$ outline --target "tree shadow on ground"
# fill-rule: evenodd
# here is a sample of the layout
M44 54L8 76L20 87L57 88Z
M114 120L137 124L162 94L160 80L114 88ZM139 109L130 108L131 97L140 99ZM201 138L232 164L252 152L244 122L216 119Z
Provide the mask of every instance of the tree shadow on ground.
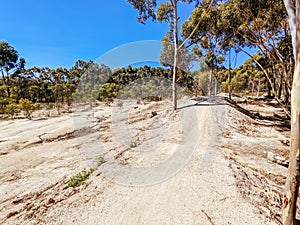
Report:
M179 110L190 107L201 106L213 106L228 105L232 107L243 114L255 120L265 121L276 122L276 124L271 125L273 126L275 125L282 128L283 129L290 129L290 118L285 118L278 115L270 116L263 116L261 115L257 112L252 112L242 107L236 102L234 100L227 98L229 97L217 96L213 96L209 97L205 96L203 97L199 97L192 99L198 102L196 104L192 104L177 108Z
M278 115L270 116L263 116L258 113L254 113L240 106L233 100L226 97L223 97L223 98L227 103L227 105L229 105L245 115L253 119L257 120L261 120L274 122L278 123L276 125L283 128L290 128L290 118L285 118Z

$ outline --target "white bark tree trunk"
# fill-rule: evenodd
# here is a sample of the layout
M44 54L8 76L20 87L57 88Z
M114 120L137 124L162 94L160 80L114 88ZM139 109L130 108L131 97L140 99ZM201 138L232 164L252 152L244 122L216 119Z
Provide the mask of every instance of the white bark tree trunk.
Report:
M213 72L211 67L210 69L209 80L208 95L209 96L213 95L212 94L212 86Z
M178 17L177 6L178 0L169 0L173 7L174 17L173 25L174 27L174 57L173 68L172 87L172 91L173 109L176 110L177 108L177 83L176 85L179 60L179 51L180 49L185 47L185 45L187 42L194 34L200 25L200 24L202 20L209 11L211 8L215 0L211 0L209 5L208 7L202 15L197 24L194 28L193 30L187 38L179 45L178 44Z
M290 0L284 0L285 5L289 16L289 21L292 37L293 46L295 62L295 69L294 73L292 89L291 94L291 143L289 161L289 168L284 193L283 208L282 219L283 225L296 225L296 210L300 179L300 49L300 0L296 0L295 4Z
M176 82L177 78L178 64L178 26L177 7L177 0L174 0L173 2L174 20L174 56L173 68L172 85L172 91L173 109L176 110L177 108L177 87Z

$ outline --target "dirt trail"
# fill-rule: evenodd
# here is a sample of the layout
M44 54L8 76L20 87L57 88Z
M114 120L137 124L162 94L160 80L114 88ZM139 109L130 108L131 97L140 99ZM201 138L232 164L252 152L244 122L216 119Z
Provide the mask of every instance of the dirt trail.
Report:
M0 180L0 223L9 224L202 224L276 224L272 218L262 214L260 208L250 202L239 188L240 180L236 178L238 169L227 151L221 151L220 147L229 146L229 142L224 140L228 123L228 107L222 100L214 100L194 106L195 102L184 103L184 107L174 114L167 103L151 103L144 105L140 104L125 112L127 125L131 130L126 133L126 129L122 130L122 123L116 121L125 119L116 117L118 108L100 106L92 111L80 113L83 119L75 119L70 115L34 121L19 120L13 121L1 121L0 148ZM95 156L105 154L106 163L99 167L84 185L73 188L66 185L64 181L84 168L93 166ZM138 172L124 172L121 168L149 168ZM137 141L138 148L130 148L128 141ZM142 175L144 171L149 175L148 179ZM158 170L160 165L164 165L164 170ZM188 160L179 163L181 157ZM99 142L103 148L99 151ZM119 128L116 135L116 124ZM92 119L87 115L93 115Z

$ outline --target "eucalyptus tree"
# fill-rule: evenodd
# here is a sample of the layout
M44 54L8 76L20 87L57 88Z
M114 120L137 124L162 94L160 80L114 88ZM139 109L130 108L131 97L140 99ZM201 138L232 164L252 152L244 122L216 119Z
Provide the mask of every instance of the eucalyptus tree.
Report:
M247 54L251 57L251 55L245 51L245 47L251 48L252 47L258 48L260 52L272 61L276 62L281 68L288 91L287 95L288 97L291 84L291 80L292 76L289 76L287 65L288 65L290 61L278 48L280 41L286 39L290 32L287 27L288 19L286 11L282 0L262 0L244 1L228 0L219 5L219 9L221 13L218 23L223 27L222 35L228 39L223 46L231 46Z
M185 87L190 88L191 82L193 83L195 82L191 80L192 78L190 71L193 65L193 62L198 60L198 59L197 55L186 48L180 48L178 51L178 66L176 78L176 84L180 84L180 85ZM162 48L160 56L160 62L163 66L168 67L173 69L174 61L174 45L172 42L172 36L171 32L168 32L164 38L162 40ZM179 44L181 44L180 41Z
M233 74L231 82L232 93L237 91L239 95L240 94L242 93L247 94L247 95L251 93L253 97L254 96L258 97L261 91L261 90L265 90L269 88L268 86L269 84L260 68L257 65L253 60L254 59L250 58L243 63L243 64L236 68L232 70L232 74ZM223 83L227 88L228 78L227 81ZM259 55L254 55L255 58L262 57ZM261 59L256 59L259 60Z
M0 73L1 71L2 78L4 85L8 85L8 76L13 73L15 72L19 72L20 70L24 70L25 64L25 59L21 57L19 60L19 56L17 50L7 42L5 41L0 41Z
M23 58L19 58L19 56L17 50L7 42L5 41L0 41L0 71L2 78L1 80L0 78L0 88L2 91L0 103L1 106L0 109L3 113L4 108L10 103L13 101L11 92L13 87L13 83L14 83L10 77L11 74L17 74L25 68L25 59Z
M179 51L181 48L185 48L186 44L190 37L188 37L180 43L179 36L179 31L178 24L179 20L178 11L178 3L180 2L189 4L193 2L196 3L196 7L199 7L200 1L198 0L174 0L164 1L159 5L157 10L157 2L159 1L153 0L126 0L131 4L134 9L138 10L138 14L139 14L137 18L140 23L145 24L148 19L152 19L152 21L158 20L161 22L163 21L168 23L170 30L173 35L174 55L173 63L172 88L173 109L176 110L177 108L177 91L176 87L177 75L179 59ZM209 11L213 4L214 0L208 1L202 1L201 6L206 6L206 10L204 12L203 17ZM197 24L194 29L189 36L192 36L199 26L201 22L202 18L200 18Z
M217 10L218 2L217 2L216 6L211 9L208 13L203 16L204 10L202 7L199 7L194 10L188 19L183 23L181 33L182 37L190 37L188 41L188 46L193 46L193 52L199 57L205 57L205 62L210 70L209 76L209 80L208 95L212 95L212 90L213 74L215 69L225 60L224 56L227 50L220 48L220 42L223 38L220 34L219 30L223 28L219 26L217 22L220 16L220 11ZM202 18L201 22L196 30L192 36L190 36L198 22L200 18ZM215 86L217 83L215 81ZM216 94L216 87L215 92Z
M32 78L33 76L37 84L35 85L39 88L34 88L34 90L39 92L39 101L48 103L56 101L54 99L53 88L54 84L50 71L52 70L51 69L47 67L43 68L34 67L29 69L28 69L23 73L26 73L31 74Z
M77 87L80 82L80 79L82 75L86 70L88 66L88 63L82 60L77 60L74 66L68 70L69 71L65 74L66 82L64 88L64 95L66 99L68 107L69 106L70 106L75 94Z
M289 19L289 23L291 31L293 50L295 62L295 67L292 87L291 96L291 142L290 146L289 167L288 174L286 182L285 190L283 202L283 214L282 212L283 225L296 225L296 210L299 187L300 177L300 28L300 0L283 0L288 13Z

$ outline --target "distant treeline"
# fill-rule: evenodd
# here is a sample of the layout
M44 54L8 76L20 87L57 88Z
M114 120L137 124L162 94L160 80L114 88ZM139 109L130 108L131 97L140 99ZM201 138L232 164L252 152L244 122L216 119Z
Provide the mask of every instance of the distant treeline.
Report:
M17 70L7 76L3 76L0 80L0 111L3 113L7 107L12 104L18 104L21 99L26 99L33 103L43 103L66 104L70 105L75 100L81 102L86 102L98 100L103 101L111 101L118 96L120 91L123 91L121 96L124 96L124 90L127 90L126 97L138 97L139 92L134 91L134 87L138 89L141 86L149 86L152 91L155 87L164 86L168 88L169 84L164 82L171 80L171 70L163 68L154 68L147 66L136 68L129 66L126 68L112 69L105 65L100 65L92 61L86 62L79 59L71 69L61 68L54 69L33 67L35 68ZM179 80L178 84L190 91L193 91L194 79L186 73L181 72L183 79ZM130 86L131 83L135 84ZM140 81L137 83L133 82Z
M29 112L35 108L34 104L43 104L52 105L58 107L64 104L70 105L74 102L83 103L93 102L97 100L111 102L115 98L149 98L153 100L161 99L164 97L171 97L172 91L171 92L172 69L160 67L155 68L147 66L136 68L131 67L112 69L103 64L100 65L92 61L87 61L78 60L71 69L61 68L52 69L47 67L41 68L36 67L25 69L25 59L19 58L18 53L15 49L6 42L0 42L0 71L2 76L0 79L0 113L6 113L12 115L21 108L23 110ZM262 71L258 64L266 63L266 58L260 53L254 55L241 66L234 69L229 69L222 66L207 67L208 63L205 60L200 62L200 69L192 72L179 70L177 82L180 91L190 96L205 95L212 95L221 92L228 92L228 86L232 93L256 96L264 94L270 97L277 96L280 100L283 95L286 104L288 104L289 88L277 64L270 64L268 71Z

